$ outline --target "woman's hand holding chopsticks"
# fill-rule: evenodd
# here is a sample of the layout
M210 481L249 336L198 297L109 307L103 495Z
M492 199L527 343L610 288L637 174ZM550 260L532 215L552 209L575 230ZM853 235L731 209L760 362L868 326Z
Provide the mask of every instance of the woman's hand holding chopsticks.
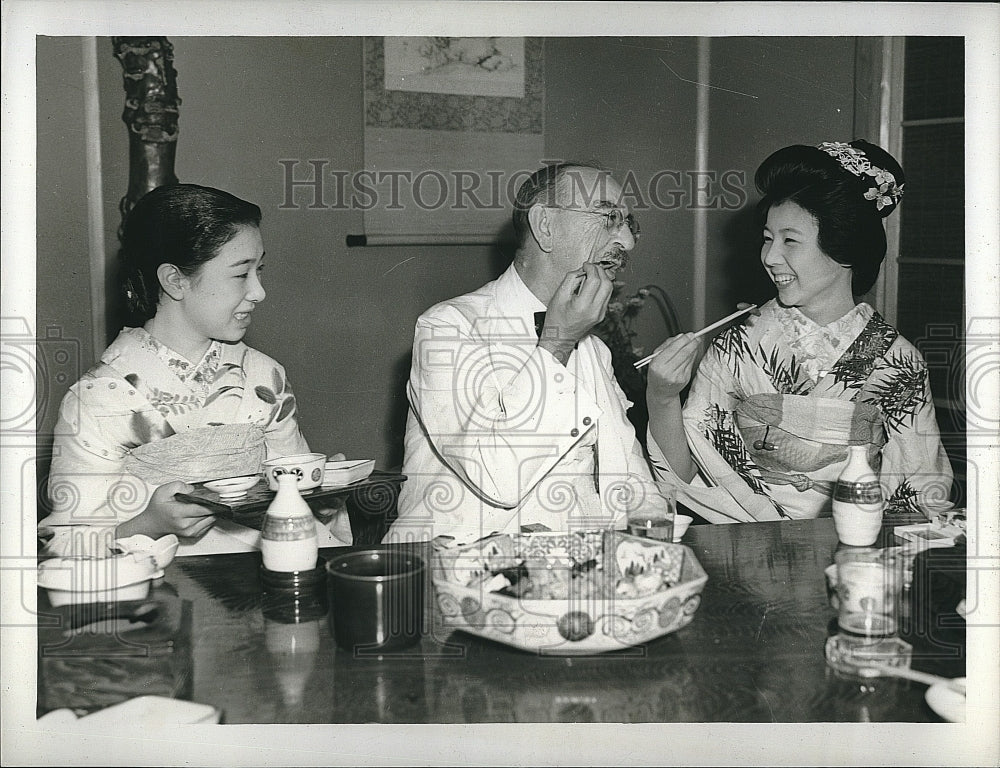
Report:
M649 431L657 445L661 448L664 458L677 476L684 482L690 482L695 471L693 462L684 432L680 394L690 381L700 349L696 334L686 333L672 337L659 346L651 359L647 380L646 399L649 416Z
M670 338L658 347L653 354L649 368L647 383L647 399L651 402L664 403L668 400L679 397L680 393L689 383L700 347L695 334L685 333Z

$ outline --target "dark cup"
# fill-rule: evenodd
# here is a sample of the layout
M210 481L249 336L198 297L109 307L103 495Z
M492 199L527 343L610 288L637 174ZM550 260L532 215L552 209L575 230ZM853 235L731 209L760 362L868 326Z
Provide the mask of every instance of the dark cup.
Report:
M420 556L392 549L376 547L357 550L334 558L327 564L331 610L330 621L338 646L357 655L381 654L409 647L420 640L424 609L424 587L426 564Z

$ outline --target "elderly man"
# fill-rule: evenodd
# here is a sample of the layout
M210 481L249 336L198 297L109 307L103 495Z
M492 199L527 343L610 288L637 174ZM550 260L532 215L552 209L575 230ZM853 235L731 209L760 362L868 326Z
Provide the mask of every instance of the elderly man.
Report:
M588 166L558 164L537 170L517 191L513 221L519 244L513 264L496 280L471 293L434 305L417 320L414 340L403 470L408 477L399 499L399 516L386 537L387 541L423 540L444 535L465 542L493 533L540 529L625 528L626 513L637 509L654 516L665 509L625 411L631 405L613 378L610 350L590 332L605 316L616 272L624 266L640 229L621 201L621 186L605 172Z

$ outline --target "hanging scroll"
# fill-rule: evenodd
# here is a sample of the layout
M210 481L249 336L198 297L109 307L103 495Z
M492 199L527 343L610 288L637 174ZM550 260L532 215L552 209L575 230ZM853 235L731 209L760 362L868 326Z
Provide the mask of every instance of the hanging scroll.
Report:
M513 195L520 184L543 160L544 71L542 39L533 38L368 37L365 41L365 171L371 192L364 201L364 233L369 244L388 243L491 242L499 237L510 219Z

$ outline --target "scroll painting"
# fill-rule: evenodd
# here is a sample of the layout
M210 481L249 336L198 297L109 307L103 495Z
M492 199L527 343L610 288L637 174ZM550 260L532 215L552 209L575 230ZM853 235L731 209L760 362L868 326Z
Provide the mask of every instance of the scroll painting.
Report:
M540 166L544 153L544 76L542 39L535 38L368 37L365 41L365 167L371 189L364 212L365 234L370 242L435 243L504 239L515 191L528 174Z

